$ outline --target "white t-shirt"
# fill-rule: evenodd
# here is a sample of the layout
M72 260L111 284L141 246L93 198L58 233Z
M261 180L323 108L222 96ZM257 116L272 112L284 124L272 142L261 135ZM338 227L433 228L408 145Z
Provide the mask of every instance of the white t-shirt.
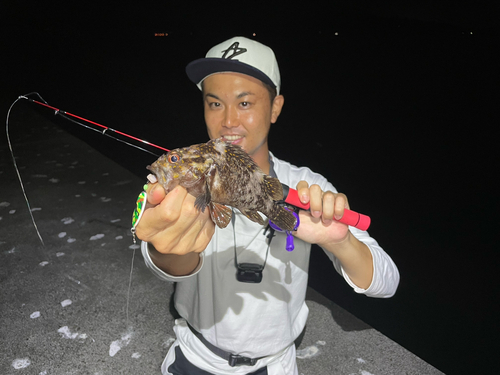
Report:
M216 228L214 236L205 251L200 254L201 260L197 270L191 276L175 277L167 274L154 265L149 256L146 242L141 248L147 266L161 279L176 282L175 305L178 312L212 344L228 352L252 358L273 355L289 347L303 330L308 314L308 308L305 302L311 245L294 237L295 249L289 253L286 249L286 234L277 232L271 243L261 283L253 284L236 281L235 252L235 237L238 263L246 262L263 264L268 246L264 231L265 227L250 221L235 208L235 220L224 229ZM373 297L387 298L394 294L399 282L399 273L393 261L367 232L350 227L351 233L370 248L374 263L373 281L368 289L362 289L353 284L343 271L339 261L330 253L326 251L335 268L355 291ZM336 192L335 188L322 176L304 167L298 168L271 155L275 173L281 182L293 188L303 179L310 184L318 184L323 190Z

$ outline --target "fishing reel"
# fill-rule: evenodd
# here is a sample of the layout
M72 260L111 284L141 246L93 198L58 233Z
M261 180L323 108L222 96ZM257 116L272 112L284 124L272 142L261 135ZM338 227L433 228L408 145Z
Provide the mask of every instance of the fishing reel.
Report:
M275 224L270 220L269 221L269 226L274 230L280 232L285 232L287 236L286 243L286 250L290 252L294 250L294 242L293 238L292 231L284 230ZM288 206L283 207L288 211L292 212L296 219L296 222L293 231L297 230L300 224L300 221L298 213L290 207Z

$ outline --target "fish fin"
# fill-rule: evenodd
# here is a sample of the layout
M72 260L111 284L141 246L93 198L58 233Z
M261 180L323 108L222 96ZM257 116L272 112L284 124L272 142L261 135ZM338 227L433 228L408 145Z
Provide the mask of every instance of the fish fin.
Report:
M198 196L195 201L194 205L199 211L204 212L206 207L210 202L210 194L207 190L206 192Z
M280 182L277 178L272 177L268 175L264 175L263 188L266 193L275 201L279 201L283 199L283 188Z
M224 159L224 162L229 162L231 166L230 171L234 173L237 173L233 167L234 165L239 166L244 165L252 172L257 170L261 171L260 167L257 164L248 154L242 147L238 145L234 145L230 143L226 143L225 145L227 153L230 157Z
M215 224L220 228L224 228L228 225L231 220L232 216L232 210L228 207L224 205L218 203L210 202L209 204L211 217Z
M256 210L252 210L242 211L240 208L240 212L244 215L250 220L259 224L264 225L266 222L266 220L262 218L262 217Z
M292 212L287 210L283 207L276 205L269 217L270 220L280 228L283 230L293 231L296 223L296 219Z
M205 183L204 186L202 190L202 193L198 195L196 199L194 204L195 208L196 208L202 212L204 212L206 207L211 201L211 195L210 191L206 185Z

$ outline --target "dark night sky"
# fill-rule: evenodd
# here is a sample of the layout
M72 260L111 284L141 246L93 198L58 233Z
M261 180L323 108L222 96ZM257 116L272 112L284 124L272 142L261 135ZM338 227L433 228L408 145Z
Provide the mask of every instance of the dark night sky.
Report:
M41 2L30 5L2 5L4 82L1 98L2 113L18 95L37 90L52 105L171 148L206 141L200 95L184 74L184 65L205 53L212 45L237 34L255 37L274 48L280 64L286 101L283 113L271 133L270 144L276 155L299 165L307 165L329 178L335 186L349 196L352 208L372 216L371 233L398 263L402 278L398 293L391 300L375 300L352 294L324 264L320 251L312 255L310 285L445 373L476 373L492 368L498 315L496 279L499 258L493 241L498 229L498 198L492 182L498 167L498 153L492 128L498 126L497 104L498 78L498 10L477 3L458 6L456 1L419 3L385 2L383 6L360 0L353 5L341 1L328 12L310 2L307 8L234 9L212 4L215 8L182 10L166 4L161 6L91 7L86 4L49 9ZM109 145L110 140L84 132L60 121L62 125L141 176L151 160L148 155ZM164 37L155 37L155 33L169 33Z

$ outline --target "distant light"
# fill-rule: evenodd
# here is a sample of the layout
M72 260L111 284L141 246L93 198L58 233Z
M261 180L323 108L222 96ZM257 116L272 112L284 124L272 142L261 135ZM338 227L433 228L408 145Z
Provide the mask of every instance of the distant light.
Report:
M337 32L336 31L334 35L338 36L340 34Z
M255 37L256 35L256 33L251 34Z

